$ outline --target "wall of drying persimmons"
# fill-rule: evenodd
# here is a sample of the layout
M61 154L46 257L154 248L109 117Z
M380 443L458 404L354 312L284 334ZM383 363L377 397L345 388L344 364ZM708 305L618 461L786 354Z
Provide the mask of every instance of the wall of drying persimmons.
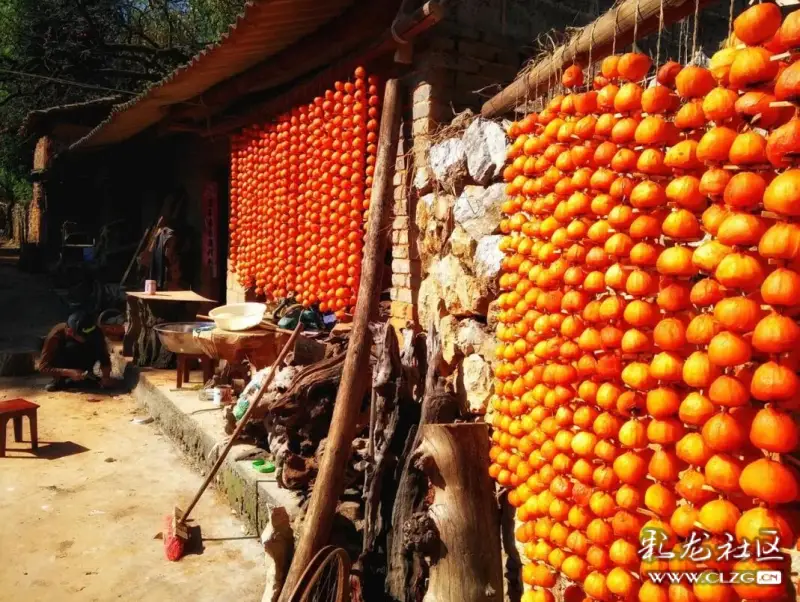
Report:
M230 266L244 289L253 291L258 298L278 299L293 295L304 305L318 304L322 311L334 311L341 318L354 307L359 283L365 218L368 208L377 149L379 106L378 80L359 67L350 81L336 81L332 89L270 122L251 126L232 138L230 205Z
M516 536L523 556L524 602L591 599L654 602L797 599L789 577L790 548L798 549L800 482L794 457L798 445L800 306L800 169L795 169L800 150L800 124L794 104L800 99L800 63L791 51L800 46L800 15L766 2L748 8L734 20L734 34L706 67L670 62L660 67L653 85L645 85L651 58L634 52L604 59L600 74L585 86L581 69L573 65L562 75L566 92L510 127L502 247L504 254L492 408L493 440L491 474L506 489L517 518ZM784 576L782 584L656 583L648 575L656 571L740 571L753 569L778 569ZM782 548L777 560L757 562L755 546L777 541ZM674 559L642 560L643 542L655 542ZM723 555L726 543L736 547L737 555ZM710 556L689 554L691 548L706 549Z

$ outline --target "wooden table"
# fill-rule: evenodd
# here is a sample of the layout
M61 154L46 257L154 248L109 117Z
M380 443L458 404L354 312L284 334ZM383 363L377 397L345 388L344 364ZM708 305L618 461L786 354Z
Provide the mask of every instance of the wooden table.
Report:
M216 304L214 300L206 298L191 290L180 290L176 291L159 291L152 295L141 292L127 292L127 303L126 332L123 341L123 354L133 357L134 364L138 366L150 366L163 369L171 367L174 361L174 355L162 347L158 336L153 327L159 324L171 322L194 322L202 305Z
M9 400L0 402L0 457L4 457L6 449L6 436L7 424L9 420L13 420L14 437L16 442L22 441L22 421L23 417L27 417L29 421L32 449L34 450L38 449L38 436L37 413L39 405L21 398Z
M293 332L275 327L263 327L244 331L228 331L217 328L211 330L195 332L194 340L203 351L212 358L225 360L234 365L247 361L258 370L272 365L286 342ZM293 352L298 360L309 363L323 359L327 345L305 336L301 333L296 340Z

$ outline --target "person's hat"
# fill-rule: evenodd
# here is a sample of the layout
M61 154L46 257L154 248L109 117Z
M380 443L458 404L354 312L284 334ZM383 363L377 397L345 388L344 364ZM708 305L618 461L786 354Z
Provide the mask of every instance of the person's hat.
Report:
M67 321L68 327L77 333L85 335L92 333L96 328L96 324L93 316L83 311L77 311L70 315Z

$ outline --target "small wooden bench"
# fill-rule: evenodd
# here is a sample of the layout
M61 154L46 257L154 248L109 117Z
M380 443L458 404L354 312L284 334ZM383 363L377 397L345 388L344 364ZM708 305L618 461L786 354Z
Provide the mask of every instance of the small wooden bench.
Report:
M214 364L213 359L205 355L191 354L176 354L177 371L176 376L176 385L177 389L181 389L183 384L189 382L192 361L196 359L199 363L204 384L214 376Z
M39 405L24 399L19 398L5 401L0 401L0 457L4 457L6 449L6 428L9 420L13 420L14 436L16 442L22 441L22 419L27 416L29 421L32 449L36 450L38 446L37 412Z

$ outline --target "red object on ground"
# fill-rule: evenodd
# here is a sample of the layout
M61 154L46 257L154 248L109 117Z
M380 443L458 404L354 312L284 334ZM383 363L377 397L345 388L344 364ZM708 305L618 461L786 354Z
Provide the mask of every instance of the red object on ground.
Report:
M174 516L170 514L164 516L163 540L166 558L170 561L177 561L181 559L184 553L184 549L185 541L175 534L174 529Z
M38 448L37 412L39 405L21 398L9 400L0 402L0 457L5 457L6 441L6 427L9 420L12 420L14 429L14 437L17 442L22 441L22 418L26 416L29 420L31 439L31 444L33 451Z

